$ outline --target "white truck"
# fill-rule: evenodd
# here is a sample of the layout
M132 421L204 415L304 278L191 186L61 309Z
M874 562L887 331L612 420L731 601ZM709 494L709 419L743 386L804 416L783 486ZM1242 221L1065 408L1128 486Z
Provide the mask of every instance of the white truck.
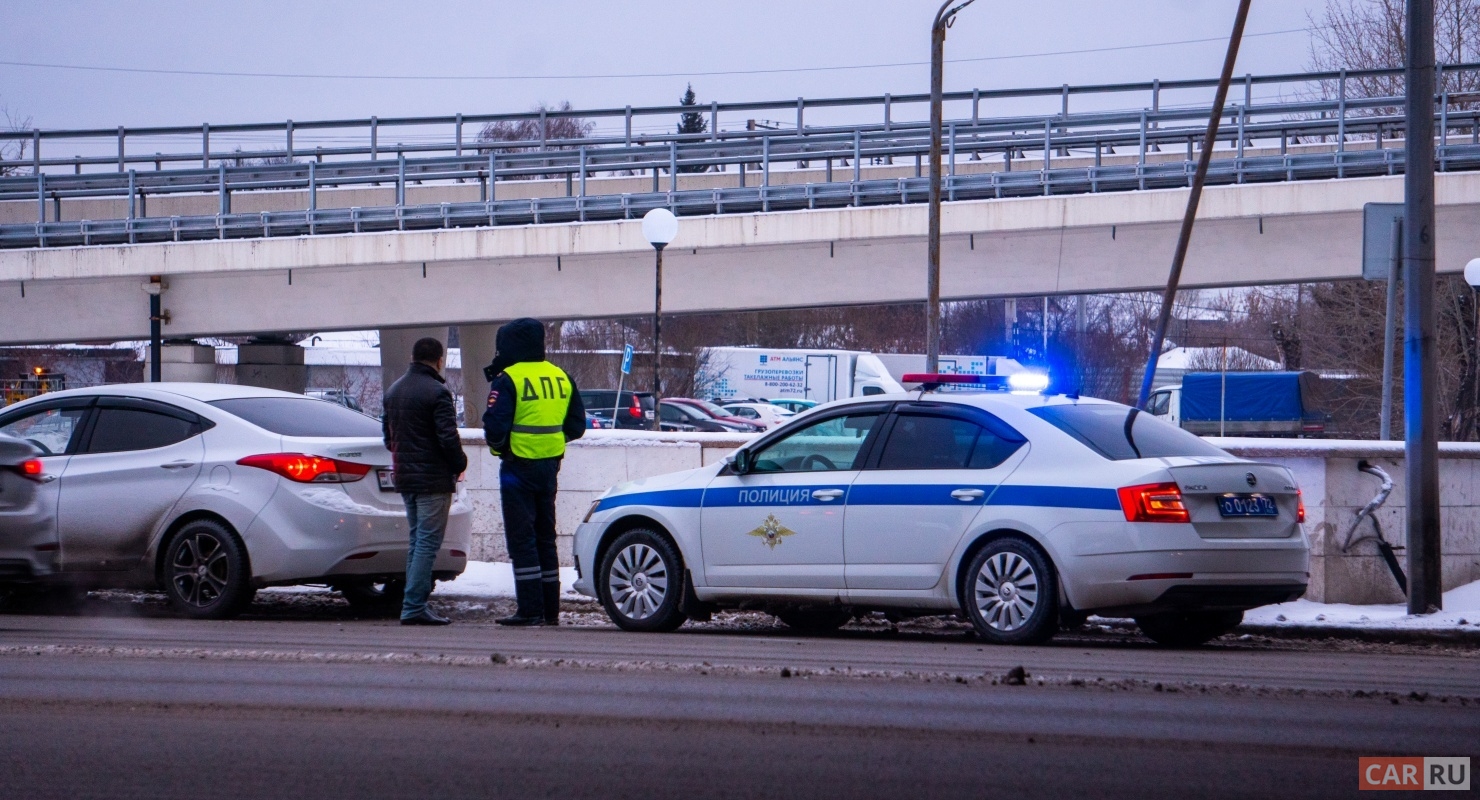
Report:
M924 371L926 356L911 354L876 354L864 351L838 350L773 349L749 347L715 347L705 352L696 384L704 397L755 399L801 398L823 403L842 398L899 392L911 387L901 382L904 374ZM964 374L1009 374L1025 370L1012 359L984 356L940 356L940 371Z

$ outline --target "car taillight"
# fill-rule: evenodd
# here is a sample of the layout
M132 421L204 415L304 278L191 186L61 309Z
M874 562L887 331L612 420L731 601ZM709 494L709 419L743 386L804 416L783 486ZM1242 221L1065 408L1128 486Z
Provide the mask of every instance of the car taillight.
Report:
M628 412L633 419L640 419L643 414L638 398L635 395L632 399L632 405L628 410Z
M18 473L22 476L39 482L44 472L44 464L38 459L32 459L21 462L16 468Z
M1190 517L1179 487L1176 483L1156 483L1118 488L1119 498L1126 520L1134 522L1190 522Z
M359 464L326 457L291 453L279 453L248 456L241 459L236 464L267 470L293 481L303 483L343 483L357 481L365 477L371 469L370 465Z
M1303 491L1297 489L1297 523L1303 524L1306 519L1306 510L1303 501Z

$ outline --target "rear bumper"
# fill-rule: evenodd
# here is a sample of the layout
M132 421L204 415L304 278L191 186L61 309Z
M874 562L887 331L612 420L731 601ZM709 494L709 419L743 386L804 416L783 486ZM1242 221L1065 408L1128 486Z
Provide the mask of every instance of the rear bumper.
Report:
M1063 573L1070 601L1079 611L1127 614L1152 610L1247 609L1293 599L1302 595L1309 580L1309 555L1302 536L1289 542L1269 543L1240 542L1230 547L1094 555L1076 558Z
M337 576L404 576L409 539L408 523L404 513L362 506L357 511L349 505L315 501L315 495L280 489L243 534L252 564L254 584L277 585L327 580ZM443 543L433 567L435 574L458 575L465 569L472 538L471 506L465 498L458 497L451 508Z

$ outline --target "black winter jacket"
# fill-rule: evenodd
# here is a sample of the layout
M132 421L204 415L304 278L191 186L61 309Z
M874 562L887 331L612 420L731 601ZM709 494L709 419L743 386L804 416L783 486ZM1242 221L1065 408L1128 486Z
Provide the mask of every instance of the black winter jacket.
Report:
M412 363L406 373L392 385L385 395L382 425L385 443L393 458L396 491L403 493L450 494L456 492L456 478L467 469L468 461L461 445L453 396L435 369L422 363Z

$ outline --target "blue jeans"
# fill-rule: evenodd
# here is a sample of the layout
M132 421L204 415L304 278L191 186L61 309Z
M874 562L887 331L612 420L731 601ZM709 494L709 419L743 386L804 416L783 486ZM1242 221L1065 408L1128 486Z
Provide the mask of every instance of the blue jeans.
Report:
M406 582L401 618L405 619L422 613L426 608L428 598L433 588L432 570L436 556L443 543L453 494L429 494L403 493L410 530L410 539L407 557Z

